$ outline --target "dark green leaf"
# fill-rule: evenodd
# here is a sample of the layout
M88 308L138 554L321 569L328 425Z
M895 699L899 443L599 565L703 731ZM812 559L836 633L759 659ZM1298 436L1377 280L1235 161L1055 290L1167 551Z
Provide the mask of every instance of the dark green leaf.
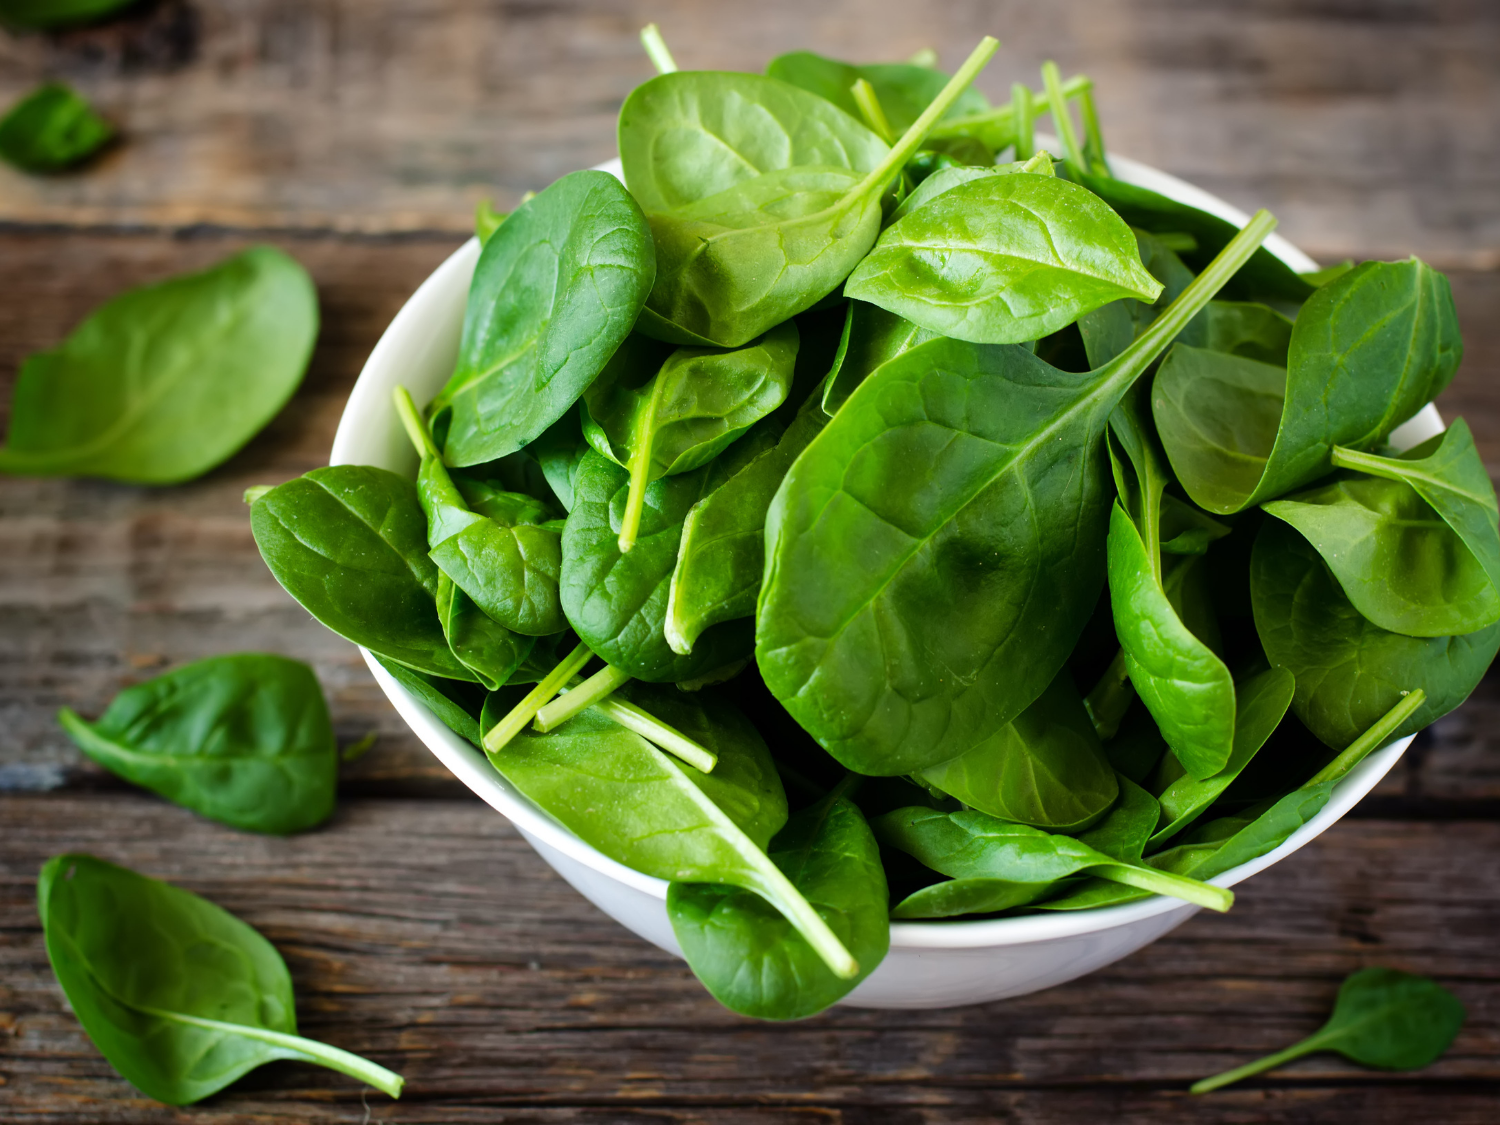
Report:
M883 364L940 335L874 305L859 301L849 301L844 334L822 393L822 409L831 417L862 382Z
M511 631L488 616L446 573L440 573L435 603L451 652L486 689L494 690L508 682L525 660L535 643L535 638Z
M860 965L857 976L846 979L835 975L787 919L756 893L727 886L674 882L668 889L667 906L674 933L693 971L720 1003L741 1014L764 1019L797 1019L816 1014L845 995L883 960L889 945L888 891L876 841L858 809L845 798L825 800L794 815L773 841L768 855L824 920Z
M579 468L590 448L581 431L579 411L571 409L526 448L535 456L546 481L565 511L570 511L573 505L574 487Z
M425 706L448 728L477 747L481 746L479 720L484 700L484 691L476 684L427 675L385 657L376 654L376 659L384 669Z
M279 1058L326 1066L399 1097L402 1077L348 1052L297 1036L292 982L280 955L259 933L229 913L196 895L87 855L65 853L48 860L38 878L38 905L51 967L81 1025L111 1066L145 1095L171 1105L187 1105L215 1093L258 1066Z
M892 129L899 133L905 131L942 90L949 76L937 69L905 63L867 64L848 64L805 51L779 55L766 67L766 74L816 94L835 105L857 120L863 117L850 89L861 77L870 83ZM988 101L981 92L969 87L955 100L943 117L951 118L983 113L989 109Z
M165 484L194 479L233 455L279 411L301 382L318 329L317 295L307 274L295 261L271 247L253 247L206 271L123 293L96 310L57 348L26 359L15 384L6 446L0 449L0 472L29 475L101 476L136 483Z
M456 370L429 410L434 418L451 409L443 450L447 463L460 466L479 464L518 450L556 422L596 377L634 324L655 276L655 256L643 214L618 180L604 172L583 171L567 174L512 213L484 245L471 285Z
M0 159L26 171L45 172L60 170L76 163L98 151L115 134L110 124L96 113L87 101L65 84L50 82L42 85L13 106L0 121Z
M48 29L97 20L139 3L139 0L0 0L0 23L16 28L29 29Z
M336 742L320 685L311 668L300 662L273 655L247 653L216 657L196 662L120 692L97 721L90 724L65 707L58 716L66 732L90 758L114 773L212 819L245 830L281 835L306 830L324 821L334 809L338 761Z

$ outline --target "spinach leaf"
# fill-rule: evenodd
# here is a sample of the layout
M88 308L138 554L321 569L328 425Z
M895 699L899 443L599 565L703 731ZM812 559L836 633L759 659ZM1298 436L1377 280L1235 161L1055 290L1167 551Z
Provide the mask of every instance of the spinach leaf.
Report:
M1130 225L1154 234L1170 233L1190 235L1194 248L1180 253L1187 267L1199 272L1232 240L1237 231L1233 223L1153 191L1112 177L1083 170L1070 160L1061 170L1067 177L1094 192ZM1316 287L1267 250L1260 247L1222 288L1225 299L1256 302L1275 301L1301 303L1313 293Z
M707 464L756 423L783 404L791 388L799 342L797 325L789 320L745 347L726 352L718 349L679 348L656 370L646 365L611 364L585 395L584 435L593 447L630 472L630 487L619 538L620 550L627 551L633 546L648 482L695 469Z
M483 199L476 205L475 214L475 235L483 246L508 216L508 213L502 213L495 210L491 200Z
M508 682L525 661L535 643L535 637L521 635L504 627L490 617L445 573L440 572L435 603L445 636L454 655L480 684L492 691Z
M548 485L565 511L570 511L573 505L574 487L579 469L590 447L582 434L579 412L570 410L526 447L526 451L534 455Z
M857 975L847 978L836 975L783 915L757 894L730 886L675 882L668 887L667 906L674 933L694 974L723 1005L741 1014L764 1019L798 1019L818 1013L844 996L882 961L889 947L888 890L877 843L858 808L846 798L833 795L793 816L771 843L769 856L826 923L859 964Z
M669 645L663 628L685 520L691 508L772 445L775 431L758 428L703 468L657 480L646 488L638 539L629 553L620 552L618 541L630 486L626 471L591 450L578 475L574 503L562 535L561 601L569 623L594 652L629 675L645 681L680 681L693 679L744 657L751 648L752 624L733 620L713 627L696 639L690 655L677 655Z
M1350 975L1340 986L1333 1013L1322 1029L1296 1044L1258 1060L1195 1083L1190 1092L1200 1095L1289 1063L1297 1058L1324 1051L1334 1051L1362 1065L1391 1070L1416 1070L1431 1064L1446 1051L1462 1026L1467 1014L1464 1006L1452 993L1428 978L1386 968L1366 968Z
M1171 896L1222 912L1230 907L1234 896L1227 890L1166 873L1145 865L1118 860L1074 838L1006 822L974 810L947 812L913 806L877 817L872 826L880 842L912 855L928 867L950 877L956 885L939 883L910 895L891 911L894 918L945 917L960 913L987 913L1029 904L1048 892L1061 878L1091 872L1109 880Z
M426 521L413 482L394 473L373 467L341 465L317 469L259 495L251 505L251 529L264 561L282 587L320 622L347 640L423 672L454 679L474 678L450 651L435 605L439 571L427 554Z
M1093 828L1078 837L1081 842L1112 858L1128 863L1141 864L1143 851L1160 817L1160 807L1152 795L1124 775L1119 774L1120 798L1105 818ZM1069 877L1053 885L1057 893L1054 897L1051 889L1044 892L1046 901L1035 901L1029 904L1038 909L1055 910L1076 910L1108 905L1149 896L1148 892L1093 876Z
M136 4L140 0L3 0L0 4L0 22L10 27L24 29L50 29L99 19Z
M669 210L655 210L656 203L644 195L656 244L658 271L648 306L666 319L725 347L737 347L823 299L842 282L875 242L882 216L881 196L934 123L983 66L998 44L988 36L935 100L874 168L866 171L842 161L825 164L781 163L749 179L753 165L734 162L734 180L714 194L698 194ZM635 190L625 126L630 101L622 112L621 147L628 181ZM730 96L730 86L712 87L715 97L752 113L756 105ZM706 177L694 161L688 161L694 186L726 176ZM637 94L653 85L691 76L666 74L638 89ZM790 154L778 143L775 150L782 160ZM715 171L727 158L720 156Z
M1066 668L1037 699L998 732L956 758L921 771L919 779L969 806L1002 819L1060 831L1078 830L1097 820L1117 800L1117 780Z
M851 300L848 305L843 337L823 389L822 408L831 417L862 382L881 365L920 345L941 336L875 305Z
M338 762L336 742L323 694L312 669L300 662L274 655L246 653L204 659L132 687L118 694L98 720L91 724L66 707L57 715L65 731L91 759L115 773L199 814L243 830L282 835L306 830L324 821L333 812Z
M1045 176L1054 176L1053 163L1049 153L1040 152L1027 159L996 166L991 162L984 165L959 164L938 169L925 178L901 201L887 219L887 226L948 191L972 180L990 176L1020 173L1033 173Z
M1407 482L1344 472L1312 488L1265 505L1264 510L1294 527L1315 547L1356 609L1373 624L1390 631L1416 637L1434 637L1469 633L1500 621L1500 595L1485 568L1458 534ZM1500 535L1493 541L1494 562L1500 567Z
M1366 262L1313 294L1302 308L1291 333L1287 369L1179 344L1165 359L1154 383L1153 407L1157 428L1177 477L1193 501L1212 512L1231 513L1284 494L1329 472L1333 446L1363 447L1381 440L1446 386L1463 354L1449 287L1444 276L1415 259L1397 263Z
M876 305L942 335L978 343L1005 344L1034 340L1063 328L1097 307L1125 296L1154 301L1163 287L1141 264L1134 236L1123 221L1086 189L1053 176L1020 173L979 177L951 188L888 227L849 277L844 294Z
M758 736L723 739L714 747L719 759L712 774L704 774L667 756L644 739L590 708L546 735L524 729L488 755L498 771L513 785L587 843L621 863L647 875L676 881L724 884L754 891L784 915L837 976L850 979L860 968L823 919L762 849L785 820L786 806L768 751ZM763 811L779 794L780 804Z
M1189 325L1179 337L1180 342L1193 346L1284 367L1287 365L1294 323L1283 314L1263 304L1247 302L1213 301Z
M766 514L788 468L826 424L817 392L808 397L795 419L773 447L753 459L724 483L694 504L683 521L682 534L669 587L663 632L671 650L683 656L691 653L699 637L712 626L754 615L764 569Z
M95 153L113 137L115 129L83 98L63 83L49 82L40 86L13 106L0 121L0 158L18 168L33 172L50 172L68 167Z
M1273 666L1286 668L1297 678L1292 710L1317 737L1331 747L1345 746L1398 702L1404 692L1419 688L1426 692L1426 704L1395 733L1399 736L1418 731L1461 704L1481 679L1500 647L1500 623L1460 637L1413 638L1384 630L1363 617L1350 602L1317 552L1300 534L1282 522L1268 519L1258 534L1251 555L1251 597L1257 633Z
M866 64L860 65L841 62L806 51L798 51L777 56L766 68L767 75L799 87L824 98L856 119L861 117L860 109L850 90L860 78L869 83L892 128L898 133L906 130L942 91L949 79L945 73L934 68L906 63ZM987 112L990 107L983 94L970 87L957 97L944 115L944 119Z
M1331 459L1336 466L1406 483L1431 505L1460 537L1496 587L1500 589L1500 517L1493 485L1475 446L1467 423L1460 417L1445 432L1396 457L1385 457L1335 446Z
M303 268L279 250L262 246L243 251L209 270L126 292L94 311L58 348L29 357L22 365L14 388L7 445L0 449L0 473L95 476L145 484L179 483L200 476L238 451L279 411L300 384L317 334L318 314L315 287Z
M354 1054L297 1035L292 982L280 954L257 931L212 903L186 891L81 853L50 858L37 879L38 908L52 969L84 1031L118 1073L147 1096L170 1105L187 1105L213 1094L264 1063L285 1058L331 1068L398 1098L404 1082L400 1076Z
M386 671L433 713L448 728L477 747L481 746L479 719L486 695L477 685L428 675L377 654L376 659Z
M455 373L428 409L434 420L451 411L443 447L444 460L455 466L477 465L520 449L559 419L596 377L632 327L655 277L655 256L642 210L617 179L604 172L584 171L567 174L511 213L484 245L471 285Z
M1108 417L1131 385L1275 222L1263 213L1126 352L1100 370L1079 375L1058 370L1021 347L985 346L947 339L931 341L885 364L859 386L788 472L767 517L767 569L757 616L757 661L768 687L806 730L847 768L876 776L909 773L954 758L996 732L1036 699L1064 664L1095 603L1103 576L1102 546L1109 503L1102 440ZM828 558L846 561L835 573L825 565Z

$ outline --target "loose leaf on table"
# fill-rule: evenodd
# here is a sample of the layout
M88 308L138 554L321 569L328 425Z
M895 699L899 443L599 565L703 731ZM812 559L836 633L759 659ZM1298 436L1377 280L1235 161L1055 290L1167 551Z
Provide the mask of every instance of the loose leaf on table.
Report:
M869 83L892 129L899 133L905 131L941 92L950 77L936 68L904 63L848 64L803 50L778 56L768 64L765 74L819 95L856 119L861 119L861 110L850 90L860 78ZM944 115L943 120L987 112L990 107L983 94L970 87L956 98Z
M1079 830L1098 819L1115 802L1118 792L1115 776L1069 673L1064 669L1037 699L1001 730L956 758L920 771L920 780L974 808L1006 820L1061 831Z
M423 672L447 678L469 680L475 678L451 652L435 604L439 572L427 552L427 523L413 482L385 469L343 465L321 468L260 494L251 505L251 528L262 557L276 579L312 616L347 640Z
M695 469L711 461L756 423L778 409L791 389L799 343L798 326L789 320L748 345L734 350L679 348L662 362L656 361L654 341L639 362L620 362L620 352L585 394L584 434L594 449L630 471L630 489L620 536L621 550L632 548L648 482Z
M1335 748L1347 745L1399 701L1404 692L1419 688L1426 693L1426 704L1396 732L1402 736L1423 728L1461 704L1480 681L1500 647L1500 623L1463 636L1417 638L1386 631L1368 620L1352 605L1317 552L1298 532L1278 520L1266 520L1257 536L1251 557L1251 596L1256 630L1272 665L1288 669L1297 678L1292 710L1321 741Z
M699 469L655 481L647 487L637 539L629 553L620 551L618 541L629 491L627 472L591 450L578 476L574 502L562 535L561 599L569 623L590 648L610 664L641 680L678 682L693 679L748 656L752 646L752 622L732 620L712 627L697 638L689 655L679 655L670 647L663 628L685 520L692 507L773 446L776 431L758 426L718 458Z
M1303 306L1292 329L1286 368L1180 344L1171 350L1156 377L1151 401L1158 431L1178 480L1195 503L1213 513L1228 514L1282 495L1328 473L1334 446L1365 447L1380 441L1446 386L1463 352L1447 278L1415 259L1394 263L1366 262L1313 294Z
M57 171L79 162L99 150L115 134L112 126L98 114L86 100L65 84L50 82L42 85L13 106L0 121L0 159L26 171L43 172Z
M1028 904L1045 895L1062 879L1090 872L1112 881L1176 897L1223 912L1234 901L1231 892L1163 872L1142 864L1119 860L1072 837L1056 835L1024 825L1013 824L974 810L951 812L915 807L893 811L877 818L872 826L881 842L912 855L928 867L950 877L954 884L939 883L910 895L892 910L893 918L944 917L967 913L988 913Z
M1416 1070L1431 1064L1447 1050L1466 1019L1466 1008L1452 993L1428 978L1386 968L1367 968L1351 974L1340 986L1333 1013L1322 1029L1288 1048L1194 1084L1190 1091L1199 1095L1278 1067L1306 1055L1333 1050L1362 1065L1390 1070Z
M757 660L767 685L800 724L846 767L867 774L890 775L920 770L955 757L992 735L1038 697L1065 662L1094 605L1103 579L1103 544L1110 500L1102 438L1109 416L1127 390L1275 222L1264 213L1128 350L1100 371L1077 374L1057 370L1022 347L977 345L948 339L931 341L883 365L858 388L788 472L767 517L767 569L757 617Z
M20 29L50 29L99 19L139 2L139 0L3 0L0 4L0 24Z
M1291 525L1314 546L1355 608L1372 623L1384 629L1414 637L1435 637L1470 633L1500 621L1500 594L1483 564L1454 529L1406 481L1377 478L1360 473L1341 472L1311 488L1264 505L1265 511ZM1490 546L1500 564L1500 539Z
M479 720L485 700L485 692L480 685L433 676L417 671L376 653L376 659L391 676L422 703L448 728L477 747L481 745Z
M668 888L667 907L675 935L691 968L716 999L739 1014L766 1019L797 1019L815 1014L843 997L882 961L889 947L889 909L887 883L875 839L858 808L843 796L833 795L794 815L771 842L768 856L830 927L860 966L852 979L835 975L786 918L756 893L729 886L674 881Z
M648 210L659 266L648 307L663 318L724 347L737 347L831 294L874 244L882 218L881 197L935 122L971 82L999 44L987 37L892 149L828 102L773 79L703 73L663 75L636 89L621 111L620 145L627 181ZM817 157L799 143L800 129L768 128L783 118L769 104L780 103L801 122L836 115L838 146L822 146ZM739 128L751 120L758 135L742 154ZM703 147L703 125L716 122L721 130ZM850 130L863 130L869 140L852 143Z
M344 1050L297 1036L292 982L282 957L257 931L216 905L189 892L84 854L64 854L52 858L42 867L37 886L38 908L51 967L84 1031L114 1069L146 1096L170 1105L186 1105L212 1095L256 1067L277 1059L311 1063L337 1070L398 1098L404 1082L399 1075Z
M1129 296L1154 301L1163 287L1141 264L1134 235L1123 221L1086 189L1050 175L1021 173L980 177L951 188L887 228L847 280L845 295L876 305L939 334L976 343L1005 344L1035 340L1056 331L1106 303Z
M279 835L306 830L324 821L333 812L339 755L325 700L316 676L306 664L275 655L248 653L203 659L129 688L117 695L97 721L91 724L66 707L57 716L65 731L91 759L122 777L205 816L240 829Z
M860 301L849 301L843 337L822 392L822 410L831 417L862 382L883 364L926 342L940 336L877 306Z
M524 729L489 756L499 773L581 839L613 859L647 875L679 882L724 884L754 891L784 915L838 977L853 978L860 968L824 920L762 850L786 819L786 803L768 751L752 728L718 742L716 769L706 775L667 756L641 737L590 708L546 735Z
M449 465L475 465L512 453L538 437L574 404L628 334L652 285L656 267L650 234L639 206L616 178L600 171L579 171L564 176L511 213L484 245L471 284L456 369L428 410L435 421L450 413L442 454Z
M0 448L0 472L27 475L96 476L143 484L171 484L193 479L229 458L265 426L293 394L303 377L318 329L316 290L304 269L281 251L265 246L248 249L203 272L122 293L93 312L58 348L26 358L16 380L6 445Z
M774 445L692 506L685 519L669 588L663 632L671 650L681 655L690 653L705 630L728 621L753 616L764 570L766 514L786 471L827 422L816 390L805 402L793 422Z

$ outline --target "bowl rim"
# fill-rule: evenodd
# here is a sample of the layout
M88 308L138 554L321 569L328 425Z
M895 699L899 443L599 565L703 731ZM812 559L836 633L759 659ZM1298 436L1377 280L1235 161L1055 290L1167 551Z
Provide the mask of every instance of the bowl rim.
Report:
M391 405L390 392L413 362L456 348L464 298L480 249L477 238L470 238L427 277L393 318L363 366L339 422L330 454L329 464L377 464L413 472L416 458L401 435ZM456 777L518 829L602 875L657 900L665 900L668 882L636 871L598 852L513 788L491 765L483 752L451 731L382 667L369 650L359 648L375 680L411 730ZM893 921L890 947L915 951L993 948L1051 940L1126 926L1173 911L1196 912L1197 907L1174 898L1156 896L1134 903L1075 911L975 920ZM1218 886L1231 887L1302 848L1338 821L1386 775L1411 742L1414 734L1393 741L1371 753L1335 786L1326 806L1278 847L1209 880ZM1116 176L1243 226L1250 216L1201 188L1145 164L1112 154L1109 159ZM1441 431L1444 423L1430 404L1392 434L1392 443L1405 448ZM1263 245L1299 273L1318 269L1318 263L1275 232ZM596 167L619 177L623 174L618 158ZM1038 134L1039 146L1057 149L1054 139ZM452 340L438 340L445 328Z

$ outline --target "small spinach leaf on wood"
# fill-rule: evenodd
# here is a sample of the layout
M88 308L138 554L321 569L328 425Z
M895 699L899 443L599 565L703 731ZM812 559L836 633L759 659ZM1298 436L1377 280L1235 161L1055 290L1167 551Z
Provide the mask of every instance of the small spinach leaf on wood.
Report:
M996 732L1036 698L1064 664L1091 611L1103 578L1102 544L1109 503L1102 440L1108 417L1127 390L1275 222L1263 213L1126 352L1097 372L1074 374L1058 370L1021 347L976 345L949 339L931 341L883 365L859 387L788 471L767 517L767 568L757 616L756 658L767 685L800 724L846 767L876 776L909 773L954 758ZM835 573L825 565L832 557L848 562Z
M428 409L435 419L450 411L443 448L445 461L454 466L474 465L512 453L539 436L563 415L595 378L634 324L655 276L655 258L649 232L639 206L617 179L603 172L582 171L567 174L510 214L484 245L471 285L455 373Z
M1002 344L1034 340L1058 330L1100 305L1129 296L1154 301L1163 287L1141 264L1134 235L1121 219L1088 190L1053 176L1020 173L976 178L951 188L889 227L850 276L844 290L848 297L872 303L942 335L979 343Z
M57 716L66 732L92 760L128 780L207 817L240 829L280 835L306 830L324 821L333 812L338 764L337 745L322 691L313 670L301 662L274 655L246 653L204 659L132 687L118 694L98 720L90 724L66 707Z
M1116 778L1068 671L1062 670L1040 696L1001 730L956 758L921 771L920 779L971 807L1006 820L1059 831L1078 831L1098 819L1114 803L1118 793Z
M1393 734L1397 736L1414 733L1460 705L1484 675L1500 646L1500 623L1463 636L1414 638L1384 630L1363 617L1348 599L1314 548L1292 528L1278 520L1266 520L1257 536L1251 556L1251 597L1256 629L1272 666L1287 668L1297 680L1292 710L1321 741L1336 748L1345 746L1399 702L1405 692L1421 688L1426 694L1425 704Z
M294 393L305 372L319 325L316 292L305 270L283 252L264 246L243 251L209 270L126 292L94 311L58 348L25 359L15 385L6 445L0 449L0 472L27 475L96 476L143 484L171 484L193 479L229 458L264 427Z
M877 843L858 808L845 797L832 796L794 815L771 843L768 855L835 933L860 966L857 975L847 979L834 974L786 918L756 893L728 886L674 881L668 889L667 908L675 936L696 976L721 1003L740 1014L765 1019L797 1019L813 1015L839 1000L881 963L889 947L889 910L887 885Z
M112 126L98 114L86 100L62 83L50 82L42 85L13 106L0 121L0 159L26 171L47 172L59 170L79 162L99 150L115 134Z
M347 640L423 672L454 679L473 679L472 675L451 653L435 605L439 571L427 554L426 522L414 483L394 473L371 467L341 465L317 469L260 495L251 506L251 528L263 558L275 578L312 616Z
M297 1035L292 983L283 959L262 935L223 909L189 892L84 854L63 854L46 862L37 881L38 908L52 969L84 1031L114 1069L146 1096L170 1105L186 1105L212 1095L256 1067L277 1059L307 1062L337 1070L398 1098L404 1082L400 1076L354 1054Z
M1333 446L1366 447L1381 440L1447 386L1463 352L1446 277L1414 259L1395 263L1366 262L1315 293L1304 303L1291 332L1287 369L1179 344L1167 357L1157 375L1152 398L1156 424L1177 478L1196 504L1222 515L1280 496L1327 473Z
M1416 1070L1431 1064L1448 1049L1466 1019L1466 1008L1451 992L1427 978L1387 968L1367 968L1350 975L1340 987L1334 1009L1324 1028L1294 1045L1258 1060L1195 1083L1190 1092L1202 1094L1284 1065L1313 1052L1334 1051L1362 1065L1390 1070Z

